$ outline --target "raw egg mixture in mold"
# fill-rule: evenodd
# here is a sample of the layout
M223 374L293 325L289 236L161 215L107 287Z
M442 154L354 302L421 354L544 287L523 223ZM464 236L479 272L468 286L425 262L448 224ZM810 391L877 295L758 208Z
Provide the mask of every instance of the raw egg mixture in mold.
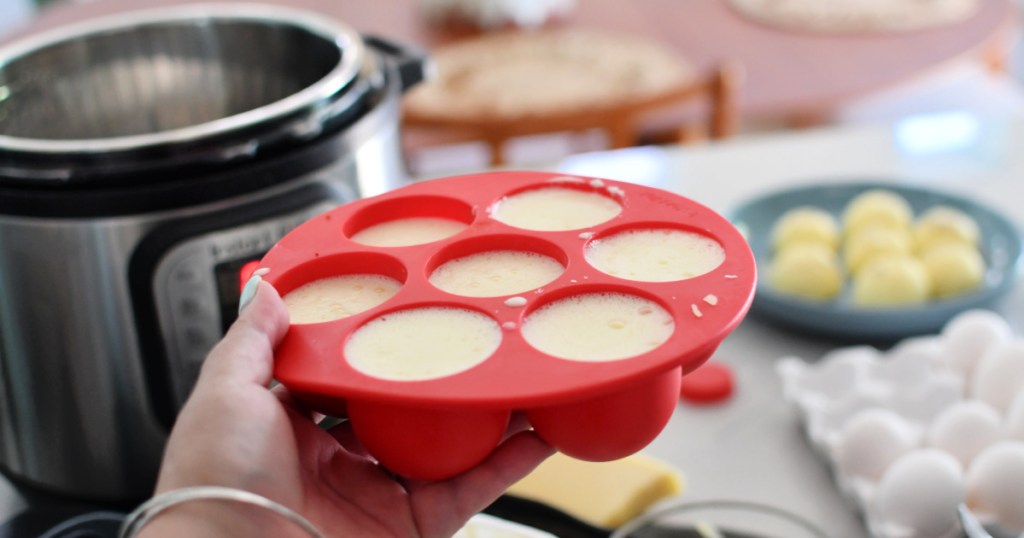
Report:
M289 309L293 324L276 354L275 377L312 408L329 415L348 417L358 438L384 467L409 478L438 479L456 475L485 459L501 441L512 412L523 412L539 435L563 453L585 460L602 461L624 457L643 448L664 428L677 403L681 376L704 362L748 311L755 285L755 263L747 243L726 219L692 200L654 188L607 180L534 172L500 172L423 181L380 196L347 204L311 219L281 240L261 261L265 279L277 288Z

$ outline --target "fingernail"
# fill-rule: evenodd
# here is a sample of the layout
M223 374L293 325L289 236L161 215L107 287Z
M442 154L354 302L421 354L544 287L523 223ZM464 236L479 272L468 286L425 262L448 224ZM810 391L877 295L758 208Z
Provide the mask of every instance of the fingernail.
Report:
M254 298L259 287L260 282L262 282L262 276L268 273L270 269L262 268L254 272L252 276L247 282L243 288L239 298L239 306L238 310L239 314L251 303Z

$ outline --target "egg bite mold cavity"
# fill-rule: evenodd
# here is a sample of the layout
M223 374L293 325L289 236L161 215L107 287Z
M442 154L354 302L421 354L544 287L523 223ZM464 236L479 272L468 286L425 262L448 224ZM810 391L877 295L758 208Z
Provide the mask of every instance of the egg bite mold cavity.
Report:
M348 416L357 437L381 464L404 477L436 480L456 475L485 459L500 443L513 412L522 412L543 439L570 456L594 462L626 457L647 445L666 425L678 401L681 376L702 364L741 320L750 306L756 281L754 258L744 238L726 219L692 200L658 189L614 181L537 172L499 172L430 180L342 206L311 219L284 237L261 261L264 277L287 299L290 293L323 279L358 284L356 309L345 297L317 301L345 314L323 322L294 323L277 351L274 376L310 408L334 416ZM644 271L621 272L630 260L616 259L615 247ZM692 247L682 257L670 247L681 242ZM591 259L616 262L599 270Z

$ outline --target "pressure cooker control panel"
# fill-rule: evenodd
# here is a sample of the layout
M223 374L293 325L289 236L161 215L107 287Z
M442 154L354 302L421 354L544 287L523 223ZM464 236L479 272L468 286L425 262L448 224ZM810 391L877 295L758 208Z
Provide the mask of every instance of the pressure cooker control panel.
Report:
M168 251L156 268L153 281L158 317L168 361L172 368L171 377L174 400L180 403L187 397L206 355L236 318L241 289L266 251L291 230L315 215L334 207L336 203L324 202L304 209L231 229L212 232L184 241Z
M168 428L191 391L206 356L236 318L241 290L263 255L294 227L350 199L343 193L319 183L312 183L281 196L258 203L232 206L212 214L183 218L152 230L136 249L129 270L143 362L154 411Z

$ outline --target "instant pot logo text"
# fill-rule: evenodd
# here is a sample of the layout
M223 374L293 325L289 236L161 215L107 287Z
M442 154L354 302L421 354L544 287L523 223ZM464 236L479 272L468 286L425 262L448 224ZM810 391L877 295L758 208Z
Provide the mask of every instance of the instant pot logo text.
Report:
M265 252L289 232L307 219L307 215L279 221L270 222L234 230L222 235L216 240L210 243L210 253L215 260L228 260Z

